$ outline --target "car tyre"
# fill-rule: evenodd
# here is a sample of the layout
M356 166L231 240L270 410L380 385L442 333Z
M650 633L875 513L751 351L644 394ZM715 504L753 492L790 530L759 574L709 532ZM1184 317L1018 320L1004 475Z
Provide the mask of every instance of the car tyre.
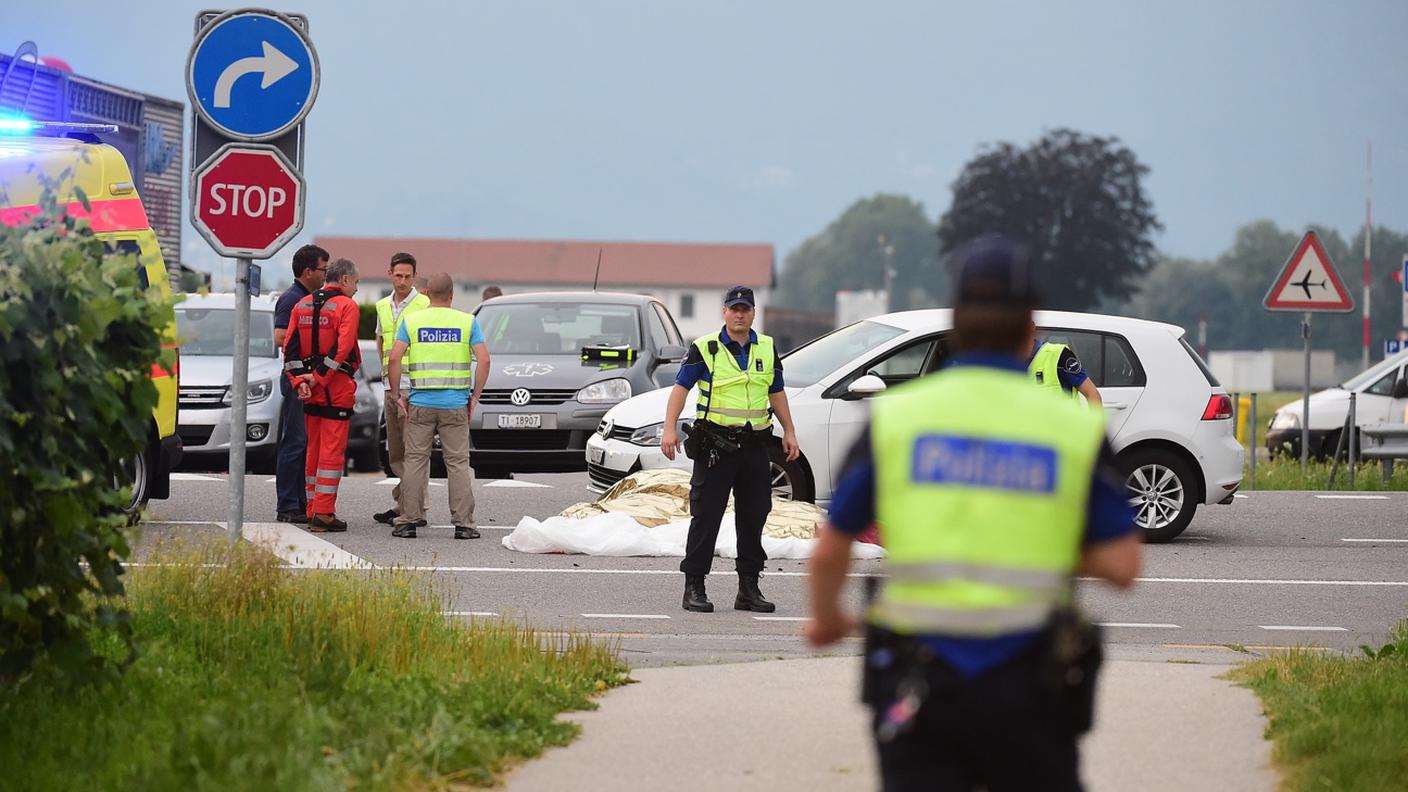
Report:
M1172 452L1159 449L1141 449L1119 456L1120 466L1126 477L1126 484L1129 500L1136 512L1136 523L1143 532L1145 541L1151 543L1168 542L1182 533L1191 522L1198 506L1197 491L1193 474L1186 462Z
M787 461L781 445L776 443L769 446L770 468L773 497L805 502L814 502L814 490L808 477L800 456L794 461Z
M149 446L122 463L121 471L115 484L119 487L131 486L131 497L121 510L127 515L128 525L135 525L140 519L142 510L148 502L155 466Z

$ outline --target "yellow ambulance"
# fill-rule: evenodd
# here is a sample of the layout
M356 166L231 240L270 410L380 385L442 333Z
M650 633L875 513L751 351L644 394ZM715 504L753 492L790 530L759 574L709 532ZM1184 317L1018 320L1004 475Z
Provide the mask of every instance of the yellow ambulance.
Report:
M98 141L97 134L114 130L112 126L76 124L52 124L0 117L0 211L0 223L17 226L36 214L44 183L56 184L68 193L59 199L71 216L88 218L97 237L113 252L135 254L143 281L166 297L170 294L167 270L156 237L135 187L129 165L117 149ZM170 472L180 460L181 446L177 432L178 362L169 371L154 362L150 374L160 396L152 415L146 451L124 466L132 494L127 510L134 515L149 498L165 499L169 494ZM176 324L173 310L164 334L164 347L176 350ZM76 189L81 189L90 202L87 210L78 199Z

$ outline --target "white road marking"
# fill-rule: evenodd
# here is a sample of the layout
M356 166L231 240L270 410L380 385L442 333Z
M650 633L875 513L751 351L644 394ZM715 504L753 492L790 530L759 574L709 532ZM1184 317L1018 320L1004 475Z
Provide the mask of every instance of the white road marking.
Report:
M1164 629L1182 629L1179 625L1167 623L1141 623L1119 622L1101 622L1098 626L1113 628L1141 628Z
M659 614L613 614L591 613L584 613L580 616L587 618L626 619L669 620L671 616Z
M225 479L220 477L197 474L177 472L174 472L169 475L171 481L225 481Z
M141 524L146 525L201 525L218 526L223 524L213 521L187 520L143 520Z
M658 569L610 569L539 567L413 566L396 567L408 571L467 573L595 574L648 575L679 576L678 570ZM1258 579L1182 578L1142 578L1136 578L1136 582L1157 583L1255 585L1309 585L1332 586L1408 587L1408 581L1341 580ZM803 571L793 572L766 572L764 577L804 577L809 574ZM883 573L848 573L849 578L885 578ZM1078 578L1083 581L1094 582L1095 578Z
M291 524L283 523L245 523L243 527L244 538L252 543L268 545L275 554L295 568L350 569L374 569L374 565L362 558L346 551L332 543ZM218 523L223 528L227 527L225 523Z
M496 612L476 611L445 611L441 614L445 616L468 617L497 617L501 615Z
M494 480L482 485L487 488L552 488L552 485L533 482L506 479L504 480Z
M1402 538L1342 538L1341 541L1348 542L1375 543L1408 543L1408 539Z
M1260 625L1261 629L1272 631L1298 631L1327 632L1348 631L1346 628L1335 626L1276 626Z
M475 527L479 530L504 530L511 531L516 529L516 526L491 526L479 525ZM451 529L456 527L450 524L445 524L443 525L431 525L427 527L430 529Z
M1249 499L1251 496L1244 494L1237 493L1239 494L1234 494L1234 499Z
M808 620L808 617L771 616L754 616L754 620L772 622L804 622Z
M1314 496L1318 499L1339 500L1388 500L1390 497L1383 495L1325 495L1319 494Z
M395 486L400 483L400 479L392 477L375 482L375 485L382 486ZM445 487L446 485L443 481L431 480L429 484L436 487Z

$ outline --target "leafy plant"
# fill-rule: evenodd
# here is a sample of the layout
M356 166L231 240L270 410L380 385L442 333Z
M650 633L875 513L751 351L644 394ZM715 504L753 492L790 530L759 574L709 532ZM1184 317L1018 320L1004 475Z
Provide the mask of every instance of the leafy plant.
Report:
M171 318L171 304L144 283L131 255L108 255L85 221L66 216L51 189L42 198L39 213L22 226L0 227L0 354L5 374L0 380L0 551L0 686L20 679L37 663L45 660L81 676L114 666L93 651L86 636L93 626L112 628L131 648L126 614L113 598L123 593L121 561L129 554L121 479L122 461L144 451L157 394L150 377L154 363L164 363L160 332ZM87 198L75 188L77 199L87 207Z

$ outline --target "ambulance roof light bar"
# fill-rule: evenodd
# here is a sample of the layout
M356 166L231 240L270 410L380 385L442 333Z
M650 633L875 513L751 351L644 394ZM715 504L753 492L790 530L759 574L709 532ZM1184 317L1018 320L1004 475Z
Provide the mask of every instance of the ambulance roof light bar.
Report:
M35 121L21 117L0 117L0 134L54 134L77 133L95 134L114 133L118 131L117 126L112 124L40 121Z

